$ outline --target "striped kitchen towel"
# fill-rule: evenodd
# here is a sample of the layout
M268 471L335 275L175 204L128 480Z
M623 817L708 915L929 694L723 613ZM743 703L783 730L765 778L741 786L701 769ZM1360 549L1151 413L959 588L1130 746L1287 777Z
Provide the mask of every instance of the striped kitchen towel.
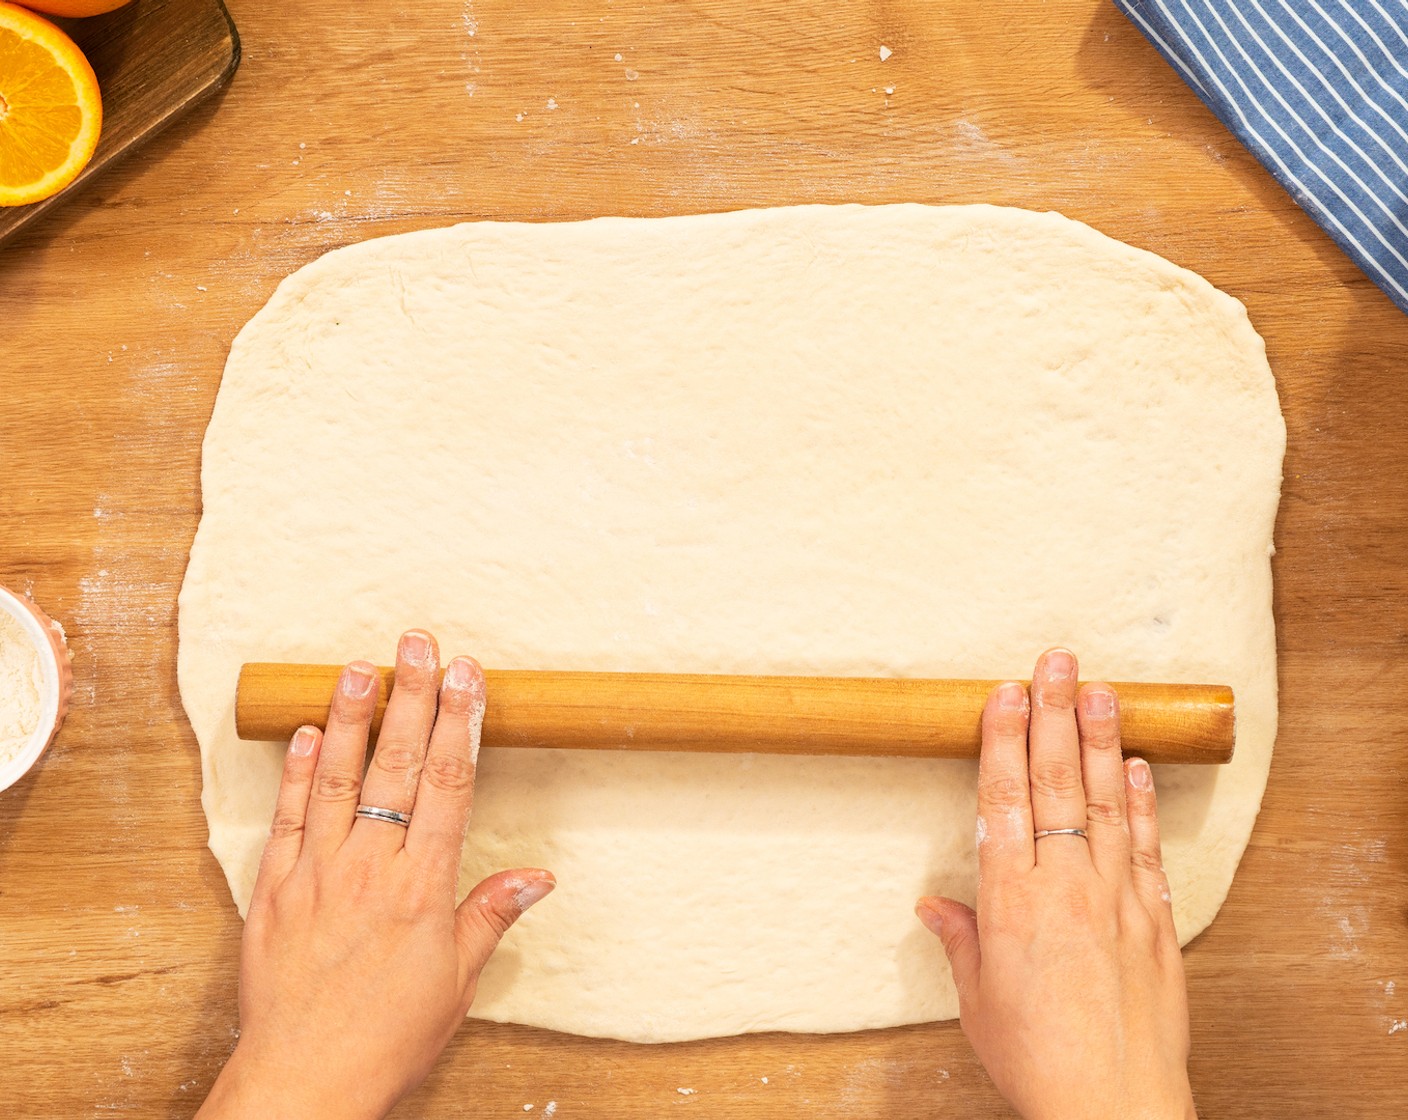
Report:
M1399 307L1408 312L1408 0L1113 0L1197 94L1318 223Z

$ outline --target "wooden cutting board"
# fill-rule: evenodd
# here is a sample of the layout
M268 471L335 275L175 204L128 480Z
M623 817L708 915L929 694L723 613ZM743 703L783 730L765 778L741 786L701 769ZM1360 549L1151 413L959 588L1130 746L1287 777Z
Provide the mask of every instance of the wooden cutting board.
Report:
M27 206L0 209L0 243L49 209L70 200L92 178L155 135L225 83L238 67L240 49L238 35L221 0L137 0L120 9L91 19L56 19L83 51L99 80L104 110L103 130L93 158L71 185L50 198Z
M989 202L1058 210L1198 271L1245 302L1267 343L1290 433L1274 571L1282 695L1278 748L1257 830L1219 918L1186 952L1193 1016L1193 1081L1206 1118L1400 1117L1407 1069L1408 937L1408 455L1408 320L1357 272L1105 0L794 3L790 0L539 0L367 0L334 8L306 0L230 0L246 56L231 86L0 249L0 581L32 595L69 628L77 699L66 730L39 770L0 798L0 1111L15 1116L189 1116L234 1043L239 922L205 839L198 755L175 688L176 598L199 512L199 448L231 339L288 272L338 244L465 219L568 220L603 214L660 215L801 202ZM956 1024L828 1037L770 1035L650 1048L470 1022L401 1117L517 1116L637 1120L677 1114L703 1118L1006 1116Z

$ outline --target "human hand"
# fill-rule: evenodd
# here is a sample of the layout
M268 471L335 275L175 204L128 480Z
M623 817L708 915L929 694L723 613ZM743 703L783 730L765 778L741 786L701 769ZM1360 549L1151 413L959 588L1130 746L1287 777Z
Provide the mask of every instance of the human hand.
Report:
M958 991L962 1027L999 1091L1026 1120L1134 1120L1196 1117L1187 1072L1190 1045L1186 987L1161 854L1152 773L1143 759L1121 760L1117 698L1108 685L1086 684L1077 692L1077 661L1067 650L1052 649L1039 658L1030 691L1011 681L993 690L983 715L977 827L979 868L977 912L949 898L920 899L919 918L942 939ZM1034 840L1034 830L1084 828L1089 836L1056 835Z
M410 630L399 642L395 682L373 758L363 780L365 753L377 692L373 665L355 661L342 672L324 733L305 727L293 737L243 936L240 987L241 1040L199 1115L206 1120L232 1116L348 1118L381 1117L424 1078L470 1008L480 971L509 926L556 885L548 871L525 869L499 873L478 884L457 908L455 896L461 853L469 821L485 698L483 670L470 657L451 660L437 698L438 651L433 636ZM359 803L412 814L410 826L355 816Z

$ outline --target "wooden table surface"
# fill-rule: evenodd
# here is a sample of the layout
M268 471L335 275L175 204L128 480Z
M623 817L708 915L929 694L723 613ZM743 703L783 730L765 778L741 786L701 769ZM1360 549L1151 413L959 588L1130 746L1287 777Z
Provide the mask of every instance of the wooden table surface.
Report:
M284 275L336 245L466 219L569 220L604 214L663 215L802 202L989 202L1060 211L1195 270L1244 301L1267 342L1290 432L1275 568L1282 729L1261 818L1222 915L1187 952L1194 1032L1193 1082L1205 1117L1401 1117L1408 1083L1408 690L1408 319L1368 282L1253 161L1106 0L793 3L789 0L536 0L366 0L334 7L305 0L231 0L244 45L244 65L228 90L0 250L0 582L29 594L67 626L74 657L76 703L61 737L36 772L0 797L0 1113L11 1116L189 1116L235 1042L238 919L205 838L197 751L175 688L176 597L199 512L198 455L230 340ZM1006 1116L955 1024L829 1037L765 1035L651 1049L471 1022L400 1116L544 1116L576 1118Z

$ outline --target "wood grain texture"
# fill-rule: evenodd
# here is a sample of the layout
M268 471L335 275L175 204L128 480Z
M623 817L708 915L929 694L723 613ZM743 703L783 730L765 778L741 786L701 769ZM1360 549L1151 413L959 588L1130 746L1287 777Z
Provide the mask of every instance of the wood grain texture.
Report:
M0 209L0 243L45 212L70 200L90 179L144 143L226 83L239 63L240 43L222 0L138 0L120 9L89 19L55 19L83 50L100 83L104 116L101 137L92 159L71 185L50 198L22 207Z
M836 677L799 677L485 669L487 699L482 741L483 747L627 750L976 759L980 753L982 712L996 681ZM1227 686L1118 682L1123 752L1154 763L1221 764L1232 757L1235 724L1233 693ZM325 726L341 666L249 662L241 667L235 698L235 727L242 740L286 742L303 725ZM373 742L380 729L396 670L379 666L378 698L371 726Z
M38 771L0 797L0 1113L72 1117L189 1116L234 1042L238 919L205 842L198 758L175 686L176 597L199 511L198 454L230 340L288 272L338 244L465 219L571 220L603 214L662 215L811 201L993 202L1060 211L1198 271L1243 301L1267 342L1290 432L1275 568L1282 725L1262 814L1222 914L1186 952L1193 1018L1193 1081L1205 1118L1401 1117L1407 1066L1408 956L1408 462L1408 320L1343 257L1105 0L882 2L510 0L368 0L334 9L304 0L231 0L246 59L228 89L0 249L0 582L29 593L68 628L75 657L75 710ZM649 1048L470 1022L401 1117L538 1116L555 1100L557 1119L1006 1116L955 1024L830 1037L771 1035Z

